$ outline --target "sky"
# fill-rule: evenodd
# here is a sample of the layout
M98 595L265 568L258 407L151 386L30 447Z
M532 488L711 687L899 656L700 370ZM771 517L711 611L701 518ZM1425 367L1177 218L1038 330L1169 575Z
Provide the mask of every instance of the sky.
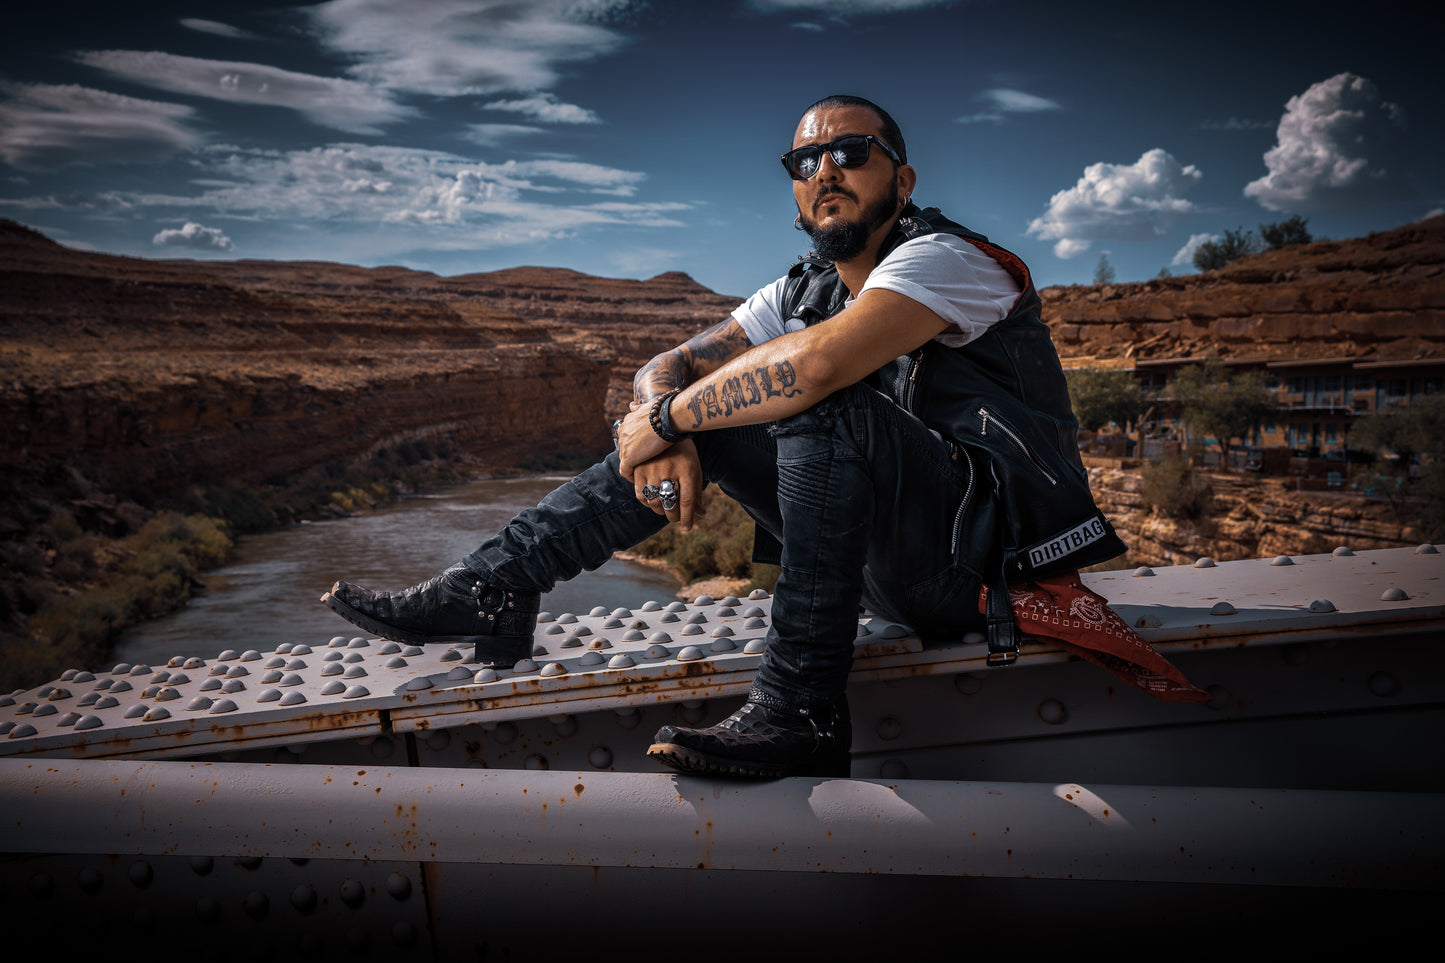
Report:
M1192 249L1204 240L1301 215L1316 238L1350 238L1398 227L1445 210L1445 70L1440 69L1441 19L1394 2L1069 3L1015 0L332 0L323 3L48 0L0 15L0 214L74 248L149 258L312 260L411 267L447 276L533 264L632 279L680 270L717 292L742 298L782 274L807 247L779 155L788 149L801 112L822 96L846 92L878 102L898 120L919 179L915 197L1025 258L1039 286L1092 283L1104 259L1119 282L1192 273Z

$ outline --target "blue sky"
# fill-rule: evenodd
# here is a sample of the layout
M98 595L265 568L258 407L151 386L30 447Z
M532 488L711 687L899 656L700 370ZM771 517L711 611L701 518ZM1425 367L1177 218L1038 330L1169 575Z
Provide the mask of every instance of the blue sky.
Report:
M85 3L51 0L5 16L0 65L0 213L76 248L145 257L312 259L367 265L398 264L449 275L524 265L558 266L610 277L644 278L675 269L722 293L743 297L780 274L805 247L778 155L788 148L800 111L826 93L856 93L884 105L901 124L920 183L914 195L1016 252L1032 265L1038 285L1089 283L1103 254L1121 281L1192 272L1189 253L1201 238L1302 214L1314 235L1343 238L1396 227L1445 208L1445 112L1438 23L1391 2L1150 4L948 0L380 0Z

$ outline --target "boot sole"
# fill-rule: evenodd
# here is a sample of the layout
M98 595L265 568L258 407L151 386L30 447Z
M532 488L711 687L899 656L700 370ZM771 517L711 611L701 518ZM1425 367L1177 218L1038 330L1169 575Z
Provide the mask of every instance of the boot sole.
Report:
M509 666L532 654L532 636L448 635L423 635L383 623L348 605L328 592L321 597L321 601L342 618L383 638L414 645L441 644L474 645L478 662L504 663Z
M758 779L774 779L789 776L811 776L845 778L850 776L851 762L849 756L821 758L798 764L750 762L722 757L670 743L653 743L647 751L647 756L673 769L689 774Z

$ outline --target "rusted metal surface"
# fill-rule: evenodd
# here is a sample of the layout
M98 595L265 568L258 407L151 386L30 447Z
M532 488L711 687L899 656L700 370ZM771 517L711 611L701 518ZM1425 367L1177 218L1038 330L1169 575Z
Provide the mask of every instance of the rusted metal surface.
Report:
M1445 869L1445 808L1441 795L1093 785L794 779L743 785L659 774L437 770L433 769L0 759L0 852L163 854L290 858L967 876L1409 889L1434 888ZM84 812L108 814L104 823L75 818Z
M270 649L220 653L213 659L173 659L164 667L117 665L106 671L71 670L52 683L0 697L0 755L59 755L86 758L179 758L434 730L641 709L651 705L732 698L747 691L771 616L772 598L758 592L748 599L708 599L550 616L540 623L533 658L498 670L468 663L471 653L447 646L418 647L343 635L313 645L286 643ZM1085 576L1143 636L1177 661L1194 652L1335 640L1358 634L1436 638L1445 624L1445 598L1440 589L1445 557L1426 547L1396 550L1233 562ZM903 626L867 616L860 620L853 684L964 676L992 682L981 637L925 646ZM1065 654L1044 642L1026 642L1018 664L1001 672L1026 674L1069 661ZM1181 719L1179 707L1168 707L1171 719Z

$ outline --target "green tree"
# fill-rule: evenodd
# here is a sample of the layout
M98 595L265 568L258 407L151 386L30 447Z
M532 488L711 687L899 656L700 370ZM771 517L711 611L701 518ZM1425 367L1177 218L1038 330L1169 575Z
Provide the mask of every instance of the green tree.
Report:
M1259 233L1266 250L1276 250L1293 245L1309 243L1314 239L1307 229L1307 219L1296 215L1284 221L1259 225Z
M1065 375L1072 407L1081 427L1095 431L1114 422L1127 430L1130 424L1136 421L1146 408L1146 401L1139 382L1131 372L1117 369L1078 368L1066 370Z
M1222 238L1201 243L1195 250L1193 257L1194 266L1201 271L1206 271L1218 269L1237 259L1257 251L1259 246L1253 232L1241 228L1234 230L1226 229Z
M1435 395L1418 399L1405 410L1372 413L1361 418L1350 429L1348 439L1350 447L1394 455L1377 461L1377 471L1384 484L1380 486L1405 522L1416 527L1423 537L1434 540L1445 536L1445 396Z
M1247 438L1250 432L1276 410L1265 393L1266 374L1259 370L1231 374L1217 358L1206 362L1182 368L1175 377L1171 390L1173 397L1181 406L1181 419L1192 432L1202 436L1212 436L1219 446L1224 470L1228 470L1228 454L1236 438Z
M1113 284L1116 278L1116 274L1115 270L1109 261L1107 254L1101 254L1100 258L1096 266L1093 277L1093 283L1096 285Z

